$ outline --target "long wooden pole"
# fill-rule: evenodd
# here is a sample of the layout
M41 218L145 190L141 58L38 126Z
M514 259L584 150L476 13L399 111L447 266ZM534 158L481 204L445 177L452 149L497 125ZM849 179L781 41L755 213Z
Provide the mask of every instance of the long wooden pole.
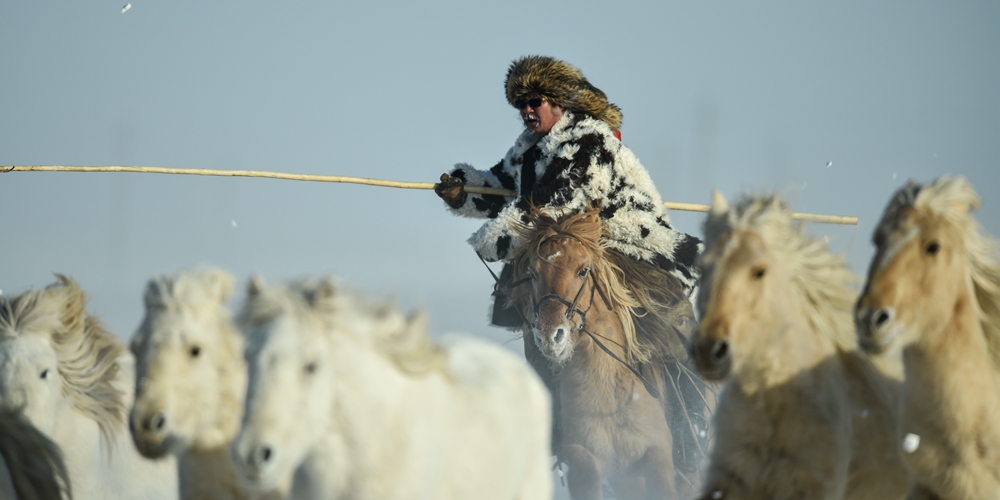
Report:
M433 190L436 183L395 181L359 177L285 173L269 171L247 170L183 169L174 168L141 166L57 166L25 165L23 166L0 166L0 173L19 171L80 172L122 172L241 177L256 177L315 182L349 183L397 188ZM858 224L858 217L848 216L802 213L793 213L793 218L810 222L853 225ZM675 210L706 212L710 205L678 202L663 202L668 209ZM465 191L475 194L488 194L506 196L516 196L515 192L508 189L467 186Z

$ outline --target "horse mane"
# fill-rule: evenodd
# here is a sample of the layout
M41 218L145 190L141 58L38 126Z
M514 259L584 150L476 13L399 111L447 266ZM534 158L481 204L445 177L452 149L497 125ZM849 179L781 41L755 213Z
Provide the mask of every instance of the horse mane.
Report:
M24 418L19 411L0 410L0 454L7 466L18 498L22 500L47 500L65 498L72 498L71 484L61 449Z
M411 375L421 375L445 368L448 353L443 348L431 340L426 331L426 323L422 314L417 314L407 319L392 302L377 303L366 298L359 293L344 287L331 278L318 279L308 278L294 281L283 287L267 288L260 279L255 277L251 281L249 297L242 321L257 325L284 311L290 311L309 321L318 321L324 332L345 332L371 344L376 351L387 358L401 372ZM364 326L358 329L351 326L359 324Z
M58 358L58 369L63 379L63 393L71 397L75 408L97 422L104 440L110 445L115 435L115 429L125 425L125 395L112 384L120 369L118 359L124 352L124 348L101 324L99 320L85 312L87 296L75 281L57 273L58 282L40 291L29 290L0 303L0 333L8 337L28 333L48 335Z
M515 280L526 276L529 259L534 255L541 258L540 249L545 242L555 238L570 237L580 242L594 257L591 271L606 294L623 327L628 361L636 363L645 363L661 359L679 348L662 334L673 320L663 314L668 308L662 307L685 299L679 287L675 290L666 286L677 280L654 264L637 261L611 247L596 210L557 218L534 209L529 213L529 222L514 228L528 242L516 250L513 262ZM526 301L528 294L523 288L512 291L510 303ZM638 316L646 316L656 320L637 323L634 318Z
M1000 366L1000 260L998 256L998 241L988 235L972 214L980 205L979 197L965 178L960 176L953 177L946 175L926 185L921 185L911 181L897 192L890 202L876 231L876 238L883 237L897 226L906 209L928 210L961 229L966 255L969 263L970 277L974 288L981 326L993 360Z
M748 231L758 234L766 243L768 248L780 254L782 263L789 267L790 282L798 296L803 298L804 314L813 330L832 340L841 350L850 351L856 348L857 343L851 314L843 313L852 310L856 296L857 277L850 269L842 256L829 252L825 239L813 237L804 232L802 223L793 220L792 213L776 194L741 197L729 210L722 214L712 213L706 220L704 226L707 247L712 245L717 238L726 235L737 235L741 232Z

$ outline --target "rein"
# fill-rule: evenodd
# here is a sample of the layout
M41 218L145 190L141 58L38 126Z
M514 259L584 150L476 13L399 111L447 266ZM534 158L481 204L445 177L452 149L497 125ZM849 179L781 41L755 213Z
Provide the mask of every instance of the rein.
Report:
M579 310L577 306L586 286L586 280L581 286L572 302L565 299L557 294L546 294L535 303L534 307L536 318L539 314L541 305L547 300L554 300L566 306L567 310L565 316L570 320L574 312L581 316L581 324L578 330L588 335L601 350L623 365L641 381L649 394L656 399L660 399L660 393L655 386L634 367L614 353L597 338L598 335L586 329L586 314L593 307L595 291L599 294L609 311L614 311L610 301L600 286L595 275L589 272L592 281L590 306L585 310ZM529 275L506 286L501 283L499 278L493 271L478 251L477 256L488 270L495 281L495 289L506 293L519 286L532 280L533 276ZM524 315L516 304L514 308L524 323L534 326Z

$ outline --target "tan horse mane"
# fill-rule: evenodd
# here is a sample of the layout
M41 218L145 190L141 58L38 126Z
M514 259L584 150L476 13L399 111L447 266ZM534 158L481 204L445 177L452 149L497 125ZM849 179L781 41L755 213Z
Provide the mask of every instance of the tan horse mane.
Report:
M377 326L371 330L374 338L370 339L375 350L384 356L401 372L411 375L420 375L443 369L446 364L447 352L428 336L423 315L419 314L407 319L392 302L377 303L367 299L357 292L345 288L329 278L321 279L308 278L291 282L286 286L265 290L265 285L257 277L251 281L249 296L242 320L252 325L261 323L285 310L309 317L308 321L318 321L324 332L351 330L339 327L345 322L356 321L374 321Z
M797 294L804 298L805 314L813 330L830 338L843 350L854 350L857 343L850 315L843 312L851 310L856 299L858 278L849 268L842 256L829 252L825 240L808 235L803 230L802 223L793 220L791 211L781 201L778 195L745 196L723 214L710 214L705 223L706 247L711 246L718 237L728 234L735 235L743 231L750 231L759 235L766 243L768 248L781 254L782 262L789 267L789 276Z
M99 320L85 312L87 296L76 282L64 275L56 275L59 281L40 291L26 291L10 299L0 299L0 335L11 337L27 332L49 336L58 359L58 369L63 379L63 393L72 398L75 408L97 422L103 438L110 444L115 435L115 428L125 425L125 395L112 385L120 369L118 360L125 348L101 324Z
M596 210L557 218L533 209L529 216L530 223L519 226L518 230L528 243L518 248L513 261L515 281L525 276L530 258L534 255L540 257L540 247L551 239L567 237L578 240L593 257L592 273L597 279L623 326L627 356L630 362L643 363L660 360L679 348L662 335L673 319L663 316L664 306L686 299L678 286L674 289L668 286L677 280L654 264L637 261L611 248L603 234L603 226ZM526 287L512 290L511 303L524 303L529 297ZM638 314L658 321L645 321L638 324L634 319Z
M0 411L0 452L8 468L17 495L20 500L48 500L64 498L72 498L71 484L60 448L26 420L18 411L5 411Z
M964 177L944 176L931 183L922 185L912 181L898 191L890 202L875 232L876 238L884 238L895 229L907 209L928 210L961 229L966 256L969 262L970 275L975 291L981 325L994 362L1000 367L1000 260L998 256L998 242L987 234L978 221L971 215L981 204L975 191Z

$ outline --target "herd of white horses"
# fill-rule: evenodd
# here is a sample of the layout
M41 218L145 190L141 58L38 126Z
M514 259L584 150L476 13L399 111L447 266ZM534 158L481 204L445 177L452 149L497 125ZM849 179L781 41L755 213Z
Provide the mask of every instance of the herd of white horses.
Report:
M227 308L237 283L222 269L201 267L150 279L144 293L145 315L127 347L86 310L86 293L66 275L43 288L0 297L0 499L552 499L551 397L523 358L489 342L464 336L429 337L424 316L366 296L331 278L306 278L275 285L251 276L237 312ZM1000 498L1000 272L996 247L970 215L979 202L965 179L945 177L927 186L908 185L894 195L875 235L877 251L863 291L841 257L829 253L823 239L808 235L775 196L746 197L731 206L717 195L707 220L698 307L702 321L690 348L703 377L723 384L713 416L713 448L701 475L703 499Z

